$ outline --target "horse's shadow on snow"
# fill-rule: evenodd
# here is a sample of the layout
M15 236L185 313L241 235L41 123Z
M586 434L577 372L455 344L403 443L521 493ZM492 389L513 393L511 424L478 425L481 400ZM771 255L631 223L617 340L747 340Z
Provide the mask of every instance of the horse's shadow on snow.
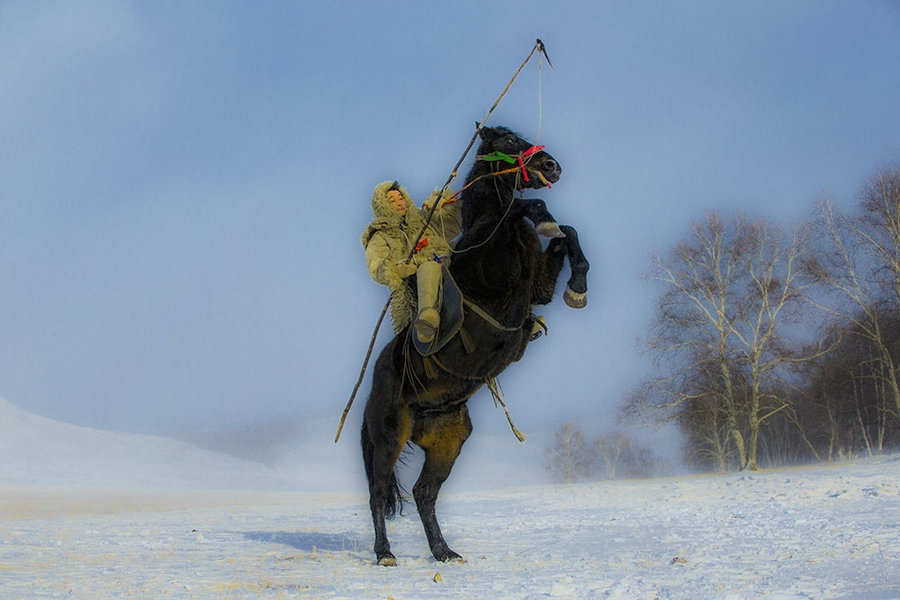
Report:
M298 531L294 532L274 531L252 531L240 533L247 539L258 542L283 544L304 552L315 552L322 551L339 552L343 551L352 552L362 551L362 540L357 536L347 533L335 534Z

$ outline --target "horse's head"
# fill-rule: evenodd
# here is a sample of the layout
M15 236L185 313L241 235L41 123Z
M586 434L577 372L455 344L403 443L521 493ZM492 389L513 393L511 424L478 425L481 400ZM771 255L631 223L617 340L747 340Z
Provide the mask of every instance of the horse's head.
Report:
M507 128L498 126L494 128L485 127L480 130L481 143L478 150L478 160L494 162L498 165L494 170L506 169L510 171L510 177L516 179L516 188L521 189L529 188L536 189L544 187L549 183L555 183L560 179L561 168L555 159L548 153L542 150L543 146L535 146L523 139Z

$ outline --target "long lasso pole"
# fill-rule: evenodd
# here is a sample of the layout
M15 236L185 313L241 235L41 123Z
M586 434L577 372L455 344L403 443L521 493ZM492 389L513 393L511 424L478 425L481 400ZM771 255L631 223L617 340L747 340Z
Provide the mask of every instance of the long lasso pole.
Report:
M526 59L521 64L501 94L487 112L485 116L476 128L475 132L441 189L429 211L426 220L411 247L405 262L409 262L415 253L415 249L426 230L437 208L444 193L458 175L458 170L474 144L489 118L513 84L520 73L536 52L543 54L549 61L543 41L539 37ZM371 338L365 358L357 381L342 414L335 438L335 444L339 441L345 421L360 386L364 378L378 332L390 305L391 297L389 297L381 313Z

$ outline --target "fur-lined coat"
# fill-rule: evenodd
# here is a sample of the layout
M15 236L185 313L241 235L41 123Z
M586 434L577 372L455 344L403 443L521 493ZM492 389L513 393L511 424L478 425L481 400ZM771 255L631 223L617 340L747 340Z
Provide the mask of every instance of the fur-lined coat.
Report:
M397 264L405 260L416 237L427 219L428 211L437 197L439 190L433 192L422 209L416 207L405 189L398 186L407 208L406 216L402 217L391 205L387 193L396 182L386 181L377 185L373 193L372 206L375 217L362 234L361 241L365 248L366 264L373 280L388 287L392 294L391 305L391 315L394 332L398 333L413 320L417 307L416 291L398 273ZM449 256L452 250L451 240L457 237L461 231L460 203L451 200L449 191L444 196L419 244L419 250L413 255L412 262L419 265L426 261Z

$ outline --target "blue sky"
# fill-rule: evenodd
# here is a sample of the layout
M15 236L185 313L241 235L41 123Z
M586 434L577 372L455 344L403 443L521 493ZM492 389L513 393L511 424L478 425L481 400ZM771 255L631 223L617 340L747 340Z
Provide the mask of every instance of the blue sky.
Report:
M900 5L891 1L494 3L330 2L5 2L0 11L0 396L38 414L93 427L160 433L203 428L230 428L297 415L341 415L387 291L368 278L358 237L370 218L370 191L381 180L399 178L418 201L443 183L473 131L539 36L545 42L554 68L540 71L541 141L563 166L562 181L540 194L559 221L576 226L592 265L588 308L574 312L558 300L544 311L551 331L500 379L512 414L525 432L570 419L605 421L649 368L635 344L652 317L653 289L640 279L653 252L664 251L708 210L739 211L789 224L808 215L823 197L850 208L858 189L880 166L900 162ZM490 120L534 140L539 126L539 63L531 62ZM476 429L503 429L506 424L485 393L473 400Z

